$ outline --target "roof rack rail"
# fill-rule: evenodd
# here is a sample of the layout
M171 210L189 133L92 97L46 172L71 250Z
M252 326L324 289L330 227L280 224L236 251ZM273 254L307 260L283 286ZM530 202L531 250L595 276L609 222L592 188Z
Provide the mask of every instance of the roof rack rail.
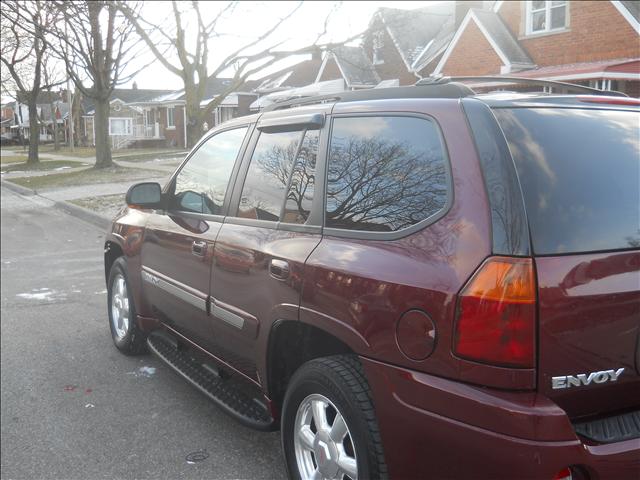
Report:
M478 81L483 81L490 83L523 84L537 86L555 87L564 90L568 93L570 91L587 94L622 97L627 97L627 95L621 92L605 90L600 90L595 88L563 82L549 80L535 79L520 77L488 76L454 76L450 77L444 76L431 76L419 80L415 85L441 85L453 82Z
M384 88L375 88L343 92L328 95L296 98L275 103L266 107L261 111L265 112L289 108L296 106L321 103L327 101L344 102L372 100L412 98L461 98L476 94L473 90L467 86L460 83L452 82L445 82L441 84L428 84L417 86L408 86Z

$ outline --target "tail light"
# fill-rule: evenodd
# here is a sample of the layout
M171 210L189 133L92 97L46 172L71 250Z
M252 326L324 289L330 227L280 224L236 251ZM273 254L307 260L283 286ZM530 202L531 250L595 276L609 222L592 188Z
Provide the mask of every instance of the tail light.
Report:
M570 468L566 467L559 471L556 475L553 480L572 480L573 476Z
M485 261L461 291L458 297L454 343L454 353L460 357L479 362L508 367L525 368L533 368L535 364L535 319L536 297L533 263L531 259L502 257L491 257Z

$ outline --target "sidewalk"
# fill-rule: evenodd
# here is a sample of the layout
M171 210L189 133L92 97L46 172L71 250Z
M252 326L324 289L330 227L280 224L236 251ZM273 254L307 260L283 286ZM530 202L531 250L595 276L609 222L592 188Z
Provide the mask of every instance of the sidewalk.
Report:
M46 175L65 174L92 168L95 163L95 157L74 157L49 153L41 153L40 158L47 160L65 160L79 163L78 167L62 167L57 169L38 171L7 172L2 174L2 187L9 189L22 195L35 195L45 200L53 202L54 206L68 213L106 229L114 213L124 204L124 195L131 186L142 181L154 181L163 185L176 168L176 159L181 157L180 152L167 152L168 158L164 161L161 154L148 153L144 156L150 156L149 161L129 161L125 159L135 157L140 158L141 151L118 155L114 155L114 160L117 165L128 168L149 171L149 177L142 180L140 178L116 182L92 184L71 184L63 186L38 188L33 190L11 182L13 178L33 177ZM13 155L15 151L2 149L1 155ZM84 206L79 206L73 203L78 203ZM3 164L7 166L13 164Z

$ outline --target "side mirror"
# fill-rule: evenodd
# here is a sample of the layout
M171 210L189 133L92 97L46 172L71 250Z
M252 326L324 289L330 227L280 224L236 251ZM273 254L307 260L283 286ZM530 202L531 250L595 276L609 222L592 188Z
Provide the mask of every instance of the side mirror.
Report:
M128 206L141 208L156 209L162 208L162 196L161 187L158 183L152 182L145 182L136 184L130 187L126 194L126 202Z

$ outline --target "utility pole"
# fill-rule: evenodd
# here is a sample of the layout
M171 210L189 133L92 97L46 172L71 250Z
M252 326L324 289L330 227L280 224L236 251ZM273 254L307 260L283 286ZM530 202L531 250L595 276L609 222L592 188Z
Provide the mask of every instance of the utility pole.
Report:
M67 71L67 101L69 105L69 111L68 115L69 129L68 127L69 135L69 147L72 153L74 150L74 134L73 111L73 100L70 88L70 77ZM65 20L65 37L67 34L67 23ZM64 49L67 50L64 54L68 54L68 46Z
M69 77L67 77L67 100L69 103L69 111L68 115L69 127L69 146L71 151L74 152L74 133L73 110L73 98L72 94L70 90L70 84Z

